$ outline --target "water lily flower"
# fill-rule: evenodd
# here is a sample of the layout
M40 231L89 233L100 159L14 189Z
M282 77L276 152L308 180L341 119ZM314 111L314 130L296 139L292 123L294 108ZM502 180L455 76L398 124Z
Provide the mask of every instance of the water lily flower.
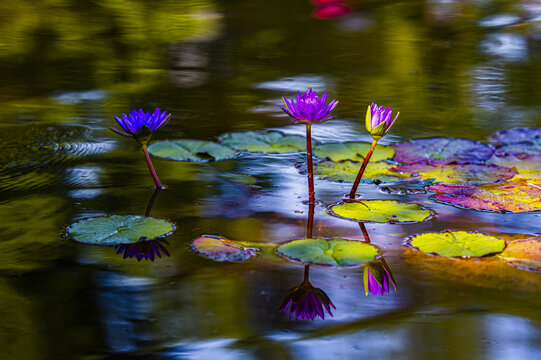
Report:
M396 292L397 289L396 284L390 269L387 264L383 258L379 259L366 265L364 271L363 275L363 279L365 291L365 295L368 296L369 291L373 295L389 293L390 287L391 284Z
M282 98L285 106L280 108L291 117L295 118L295 123L303 123L310 124L323 122L332 118L330 112L335 108L338 103L338 100L333 100L326 106L327 93L325 93L319 98L316 92L309 87L307 91L303 94L297 91L297 98L289 100Z
M117 250L117 254L124 253L123 257L124 259L131 258L135 257L139 263L143 258L147 260L154 261L156 256L160 258L162 254L169 257L170 255L166 248L161 242L162 242L168 245L170 244L164 240L156 240L141 239L137 243L127 244L120 244L115 246L115 250Z
M391 107L386 108L383 106L378 107L377 104L372 103L367 110L365 124L367 131L369 132L373 139L379 139L383 137L390 129L396 120L400 112L397 112L393 120L392 117L392 111Z
M333 118L330 114L339 102L333 99L327 106L326 102L328 93L324 93L320 99L310 86L307 91L303 95L297 90L297 98L289 100L282 98L285 106L280 108L295 120L295 123L304 123L306 126L307 152L308 183L309 191L309 204L315 204L315 197L313 175L313 162L312 153L311 130L311 125L315 123L320 123Z
M158 189L159 188L164 188L158 178L151 161L148 152L147 145L151 137L153 132L165 124L169 119L171 115L165 111L161 112L159 108L156 108L152 114L149 111L145 112L141 109L137 110L132 110L129 115L123 113L121 117L115 116L115 119L122 129L123 130L119 130L110 126L111 130L123 136L131 136L141 144L149 170Z
M331 307L337 309L323 290L313 287L309 281L306 280L298 286L290 290L287 294L279 310L280 312L285 313L289 307L289 318L293 317L297 320L301 319L306 320L313 320L318 316L323 320L325 317L325 309L332 318Z

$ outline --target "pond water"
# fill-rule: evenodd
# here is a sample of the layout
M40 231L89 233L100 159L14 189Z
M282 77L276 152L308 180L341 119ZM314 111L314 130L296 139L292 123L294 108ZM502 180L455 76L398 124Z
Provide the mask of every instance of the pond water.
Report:
M414 201L432 209L436 215L427 221L410 224L365 224L371 241L383 251L398 288L379 296L365 296L362 268L310 267L311 284L325 291L336 308L325 320L297 321L278 311L288 291L303 282L304 265L268 256L241 262L215 262L196 253L190 245L198 236L212 235L240 241L278 243L306 237L309 209L303 152L274 155L253 153L225 161L190 163L153 158L154 165L167 189L157 194L150 215L174 221L177 230L161 243L160 258L136 260L111 246L84 245L65 237L67 225L95 215L143 215L155 189L137 142L110 132L115 116L135 108L164 108L173 115L169 123L154 134L154 140L175 139L215 140L226 132L271 129L304 136L304 129L280 110L282 96L289 97L310 87L339 100L332 120L313 126L313 139L320 142L371 141L364 128L365 107L373 101L400 111L400 118L381 144L392 144L420 137L443 136L483 141L494 132L518 127L541 128L541 5L534 1L320 1L187 0L182 2L125 0L86 2L72 0L45 2L0 2L0 140L1 314L0 338L5 359L107 359L118 358L179 359L313 359L369 357L376 359L535 359L541 351L541 275L500 262L438 259L407 247L406 238L425 231L468 230L511 236L541 234L540 213L510 214L462 209L433 201L430 193L401 195L384 193L375 184L361 184L358 191L362 198ZM313 223L313 237L365 239L357 222L329 216L325 209L347 195L352 184L315 179L317 203ZM229 180L231 174L249 175L249 185Z

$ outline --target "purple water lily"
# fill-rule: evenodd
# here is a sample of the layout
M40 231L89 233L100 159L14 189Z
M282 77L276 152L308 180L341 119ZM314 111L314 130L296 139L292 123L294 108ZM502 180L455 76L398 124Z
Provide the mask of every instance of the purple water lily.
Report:
M131 258L135 257L139 263L143 258L147 260L154 261L156 256L160 258L162 254L169 257L170 255L166 248L161 242L162 242L168 245L170 244L164 240L151 240L145 239L132 244L120 244L115 246L115 250L117 250L117 254L124 253L123 257L124 259Z
M378 105L373 103L368 107L366 115L365 125L368 132L369 132L373 139L379 139L385 135L390 129L396 120L400 112L397 112L396 116L392 120L392 111L391 107L386 108L383 106L378 107Z
M282 304L279 309L280 312L285 313L289 307L289 318L294 317L296 321L300 319L307 320L314 320L318 315L321 319L325 319L325 309L332 318L331 307L336 310L336 308L327 295L321 289L313 287L309 281L304 281L302 284L290 290L287 294Z
M326 106L327 93L325 93L319 98L316 92L311 89L310 87L303 95L297 90L297 98L289 100L282 98L285 106L280 108L291 117L295 118L295 123L306 123L310 124L315 123L319 123L331 119L332 117L330 113L336 106L339 102L337 100L333 100Z
M396 284L390 269L383 258L381 259L370 263L366 265L364 271L363 275L363 279L365 291L365 295L368 296L369 291L373 295L389 293L391 284L396 292L397 289Z
M115 119L122 129L122 131L112 127L110 129L119 134L126 136L137 136L145 125L152 132L164 125L169 119L171 115L165 111L161 112L159 108L156 108L152 114L149 111L145 112L141 109L137 110L133 110L127 115L123 113L121 117L115 116Z

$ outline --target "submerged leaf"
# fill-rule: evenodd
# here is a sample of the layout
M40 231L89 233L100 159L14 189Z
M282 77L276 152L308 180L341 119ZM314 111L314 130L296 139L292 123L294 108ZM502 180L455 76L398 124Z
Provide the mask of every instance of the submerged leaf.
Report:
M432 215L431 211L417 204L411 203L405 203L392 200L355 200L332 206L329 209L331 215L337 215L341 217L366 222L391 223L399 223L418 222L426 220Z
M520 212L541 211L541 182L533 180L527 181L518 179L500 184L492 184L475 186L459 185L432 185L429 190L443 193L434 196L436 200L449 204L479 210L520 213Z
M174 225L166 220L157 218L134 215L121 216L117 215L98 217L84 219L74 223L68 227L68 235L75 240L83 243L103 245L110 245L134 243L138 241L142 238L149 239L166 236L172 233L175 229Z
M319 238L315 239L309 238L290 241L279 246L277 250L279 254L288 258L310 264L314 264L338 266L350 266L357 265L372 261L378 255L378 251L375 246L358 241L342 239L337 238L328 240Z
M328 159L334 162L349 160L359 162L363 162L365 157L371 146L371 144L366 142L345 142L343 143L329 143L317 145L313 151L314 155L322 159ZM392 147L383 145L377 145L370 159L371 162L375 162L392 158L395 152Z
M421 164L395 166L392 170L408 173L419 174L422 180L433 179L436 183L453 184L474 185L500 182L508 180L517 174L515 170L508 168L494 165L468 164L459 165L451 164L440 166Z
M431 254L435 254L446 257L479 257L500 252L505 248L505 241L494 236L486 235L481 233L477 233L462 231L447 231L439 233L425 233L413 236L410 242L412 246L424 252Z
M362 164L360 163L349 161L345 161L337 163L329 161L324 161L314 165L314 174L323 179L341 182L354 182ZM375 181L384 182L390 182L405 178L410 177L410 174L405 174L390 170L395 166L384 162L369 162L363 175L362 182L365 183L371 183Z
M249 131L245 132L229 133L220 137L220 141L224 144L238 150L243 150L251 152L274 153L286 153L306 151L306 141L305 137L297 135L286 135L277 131Z
M515 241L508 243L506 248L499 256L511 264L525 270L541 272L541 237L534 237L526 240Z
M396 152L393 159L398 162L410 164L415 163L421 163L433 165L441 165L453 163L459 164L470 163L482 163L491 157L495 150L490 146L476 141L464 139L444 138L425 138L421 139L417 139L402 143L392 145Z
M155 142L148 147L149 153L157 157L178 161L193 161L198 162L213 161L217 161L231 158L235 156L236 151L227 146L208 141L190 140L180 139L182 140L167 140Z
M223 261L240 262L245 261L256 256L258 252L258 248L246 247L240 244L224 238L211 236L205 235L207 236L202 236L193 241L192 246L194 250L204 256L217 261Z

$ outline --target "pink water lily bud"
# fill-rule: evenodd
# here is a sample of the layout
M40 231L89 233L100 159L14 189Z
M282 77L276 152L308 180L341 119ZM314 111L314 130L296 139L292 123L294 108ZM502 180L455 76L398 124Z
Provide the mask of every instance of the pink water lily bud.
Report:
M378 140L384 136L390 129L396 120L400 112L397 112L396 116L392 120L392 111L391 107L386 108L383 106L378 107L378 105L373 103L367 109L365 125L367 130L370 134L374 140Z

